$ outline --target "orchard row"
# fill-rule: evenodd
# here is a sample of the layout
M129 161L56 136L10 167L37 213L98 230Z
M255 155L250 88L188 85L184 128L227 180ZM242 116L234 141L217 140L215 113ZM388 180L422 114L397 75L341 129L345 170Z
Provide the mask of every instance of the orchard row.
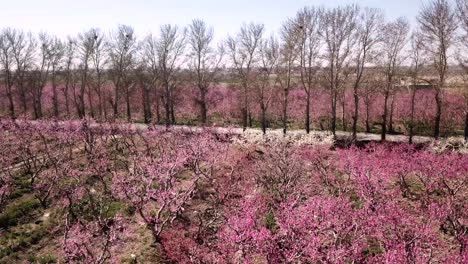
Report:
M430 133L436 138L464 130L468 138L467 54L468 18L468 0L458 0L453 4L446 0L434 0L420 8L414 30L405 18L387 21L382 10L351 5L333 8L307 7L299 10L295 16L286 19L276 35L266 36L264 24L243 24L238 33L218 43L214 43L214 30L202 20L195 20L185 28L172 25L162 25L158 33L139 37L131 26L121 25L109 33L93 28L64 40L46 33L35 35L17 29L5 28L0 31L0 114L4 116L65 119L91 117L99 120L122 119L162 123L168 126L178 123L210 124L227 121L244 127L259 126L265 133L267 127L282 127L285 134L288 128L304 128L308 133L312 128L330 129L334 134L337 129L352 130L354 137L357 131L380 132L384 141L387 132L407 133L412 139L413 134ZM398 110L406 113L404 118L395 118Z
M232 140L235 135L206 132L189 133L157 129L139 130L123 125L90 126L86 121L62 124L1 121L0 128L2 139L0 143L1 158L0 223L8 243L0 241L0 259L11 262L18 261L12 254L34 247L33 243L43 245L34 249L34 255L52 254L57 261L71 263L171 262L182 263L464 263L468 260L467 235L468 156L453 152L436 153L404 144L371 144L362 148L335 149L327 145L303 146L284 143L260 144L239 144ZM34 199L48 216L39 221L46 234L33 242L18 242L18 228L25 219L19 218L14 222L5 221L5 216L26 198Z

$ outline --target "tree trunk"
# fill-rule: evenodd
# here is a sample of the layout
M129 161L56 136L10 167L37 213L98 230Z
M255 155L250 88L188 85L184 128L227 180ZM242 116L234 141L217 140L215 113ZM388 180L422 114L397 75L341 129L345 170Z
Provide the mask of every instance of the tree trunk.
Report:
M118 87L121 85L117 85L115 86L114 97L114 101L112 105L113 109L113 114L114 118L117 118L118 116L118 106L119 96L119 92L120 88Z
M94 106L92 100L92 93L91 95L92 91L90 86L88 89L88 101L90 110L90 114L93 119L95 117L94 112Z
M261 128L264 135L266 134L266 126L267 128L266 119L266 111L265 106L262 100L261 105L261 118L260 116L261 124Z
M78 106L79 112L79 116L80 118L84 118L85 116L84 97L84 93L81 93L79 96L79 108Z
M394 126L393 128L393 123L394 107L395 95L396 94L392 93L391 98L390 112L389 119L389 132L393 134L395 133Z
M332 113L331 128L332 133L335 137L336 135L336 126L337 114L336 116L337 96L338 98L337 92L332 92L331 97L331 104L332 110L331 108Z
M32 94L33 105L34 117L36 119L41 119L42 117L41 101L42 93L42 88L37 87L42 84L32 84L34 85Z
M207 112L206 95L206 89L202 88L200 88L200 111L201 123L204 125L206 125L207 121Z
M171 120L171 124L174 125L176 124L175 110L175 106L173 98L173 96L171 93L170 106Z
M381 141L385 141L386 139L387 127L387 123L388 105L388 101L389 93L387 90L384 95L384 112L382 116L382 126L381 137Z
M130 122L131 122L132 117L131 114L130 98L130 94L128 89L127 87L126 94L126 103L127 117L127 121Z
M171 115L170 110L170 91L168 85L167 83L165 88L166 92L165 105L165 119L166 127L169 127L171 124L170 119Z
M286 134L287 132L287 115L288 101L289 89L284 89L284 94L283 111L283 116L282 120L283 130L283 134Z
M97 91L98 101L99 107L98 105L99 117L102 118L103 114L103 106L102 93L100 87L98 87Z
M242 114L242 120L243 128L244 132L247 128L248 124L248 101L247 90L247 86L245 83L244 86L243 90L244 90L243 106L241 110Z
M106 103L105 97L101 94L101 96L103 112L105 120L107 120L108 115Z
M59 117L58 100L58 95L56 81L56 76L55 69L52 75L52 81L53 99L53 107L54 117L57 118Z
M370 99L367 94L364 100L365 105L366 103L366 133L370 133L371 132L370 121L369 122L370 116Z
M248 116L247 109L244 107L243 106L241 110L242 114L242 120L243 130L244 132L247 128L248 124Z
M161 120L160 105L160 100L161 100L160 96L156 95L156 117L157 121L156 119L157 124L161 124Z
M342 126L344 131L348 130L347 129L345 118L345 93L343 90L342 106Z
M441 93L440 89L437 89L436 92L435 96L436 104L435 127L434 125L434 137L436 140L439 139L440 133L440 127L442 108L442 102Z
M13 119L15 119L16 114L15 113L15 109L13 97L11 90L11 88L7 88L7 95L9 102L9 107L10 117Z
M80 111L81 113L80 118L84 118L86 114L85 111L85 94L86 90L87 74L87 65L85 68L85 71L81 80L80 92L79 99ZM90 93L88 97L90 98Z
M101 81L100 71L97 71L97 83L96 92L98 97L98 101L99 107L98 105L99 117L102 118L103 116L103 110L104 104L102 96L102 92Z
M465 141L468 141L468 110L465 114L465 122L464 135Z
M43 116L42 107L42 88L40 92L41 93L39 93L37 102L38 114L39 114L38 117L40 120Z
M359 101L358 90L358 86L356 85L355 84L353 93L354 99L354 111L352 129L352 135L353 139L356 139L357 135L357 126L359 114Z
M143 102L144 120L144 121L146 124L151 123L152 116L151 109L150 101L149 96L149 89L143 85L142 86L142 91L143 99L142 97Z
M306 114L305 121L305 129L307 134L311 133L310 132L310 91L307 91L306 94L306 111L305 116Z
M40 118L39 115L38 104L37 100L37 96L35 95L34 94L33 103L34 119L36 120Z
M82 82L79 97L79 109L80 115L79 113L80 118L84 118L86 114L85 113L85 101L84 97L85 93L85 84L83 83Z
M64 91L65 104L67 116L67 118L70 118L70 110L68 90L70 89L68 89L68 85L67 83Z
M23 82L21 79L19 86L18 85L19 91L20 99L22 107L23 114L26 114L28 112L27 101L26 93L24 87ZM21 76L20 78L22 78Z
M413 143L414 129L414 117L415 107L416 89L416 85L413 86L411 97L411 107L409 131L409 144L411 144Z

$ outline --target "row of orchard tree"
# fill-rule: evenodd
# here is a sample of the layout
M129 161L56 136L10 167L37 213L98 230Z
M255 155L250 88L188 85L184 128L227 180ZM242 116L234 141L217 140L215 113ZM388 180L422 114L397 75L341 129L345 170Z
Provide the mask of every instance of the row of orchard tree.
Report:
M358 147L330 149L330 144L304 145L280 140L264 144L232 143L232 135L206 130L193 133L157 128L142 130L130 125L112 124L90 125L85 119L79 122L14 122L10 120L0 120L0 167L10 169L0 170L0 209L6 208L0 226L7 241L2 244L2 263L17 263L28 247L47 244L55 247L38 247L34 255L53 254L57 263L309 263L353 263L467 263L466 207L468 164L468 155L452 151L434 152L432 148L422 149L404 144L370 144L363 148ZM41 217L44 238L21 240L11 236L30 213L13 214L12 209L29 211L21 204L33 199L52 217ZM20 215L19 219L5 220ZM20 230L17 236L24 236Z
M214 40L214 30L202 20L195 20L185 28L172 25L162 25L157 35L149 34L139 39L131 26L120 25L108 34L99 29L94 28L64 40L44 32L35 35L18 29L4 28L0 33L0 79L6 99L3 106L12 118L32 111L33 118L43 118L44 90L51 86L53 115L58 118L65 109L68 116L73 110L80 119L87 116L99 119L116 118L124 115L120 109L125 109L128 120L132 118L132 99L138 91L145 122L162 121L168 126L175 123L176 94L179 87L187 84L194 88L194 100L198 106L200 123L207 124L207 95L209 90L222 80L231 82L238 88L242 127L249 126L253 104L260 108L259 120L264 133L267 127L266 115L271 106L273 93L280 93L282 113L281 117L284 134L286 133L288 121L288 103L292 89L303 89L305 96L305 128L308 133L311 128L310 112L315 87L325 87L330 94L331 131L335 134L337 127L337 109L346 89L352 90L354 101L352 128L354 138L358 129L360 92L365 83L378 79L380 92L384 98L381 127L382 140L385 140L389 122L389 107L393 104L395 87L399 85L402 77L410 78L411 104L410 139L413 135L414 104L417 98L418 83L427 82L434 90L436 110L433 135L439 138L444 96L450 67L462 68L468 75L468 0L457 0L454 6L446 0L434 0L421 8L417 17L417 27L411 31L409 22L404 18L386 21L382 10L351 5L333 8L305 7L284 22L276 35L266 36L264 25L252 23L243 25L238 33L216 44ZM465 137L468 137L468 109L466 111ZM59 101L60 93L64 99Z

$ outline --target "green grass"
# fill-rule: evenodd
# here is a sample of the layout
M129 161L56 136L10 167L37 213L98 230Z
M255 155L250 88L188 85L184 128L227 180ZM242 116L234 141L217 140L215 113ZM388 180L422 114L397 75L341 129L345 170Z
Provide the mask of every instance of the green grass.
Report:
M371 238L369 239L368 240L368 247L365 249L364 249L362 253L365 258L369 258L370 257L375 256L384 252L380 244L376 239Z
M277 226L276 220L274 215L273 210L269 210L266 214L264 220L264 226L269 230L272 232L273 232L276 230Z
M350 200L352 203L352 208L355 210L359 210L361 207L363 202L362 201L359 196L355 193L354 192L350 194Z
M81 218L90 220L95 219L98 215L105 219L114 217L117 213L121 212L125 214L129 211L128 210L125 204L121 202L116 201L112 201L104 197L98 197L100 196L93 197L89 196L82 199L71 208L75 213L80 214Z
M57 259L55 256L48 254L44 254L46 255L38 256L31 255L27 258L30 263L45 264L57 263Z
M53 225L49 223L42 223L38 225L29 223L18 227L3 235L0 239L0 259L7 257L10 259L20 258L19 254L23 250L31 248L31 246L36 245L45 237L47 236L49 230Z
M11 227L19 224L25 218L31 215L36 210L40 209L40 203L37 199L33 198L28 198L28 199L21 201L17 204L13 204L5 209L5 210L0 216L0 228L7 229Z

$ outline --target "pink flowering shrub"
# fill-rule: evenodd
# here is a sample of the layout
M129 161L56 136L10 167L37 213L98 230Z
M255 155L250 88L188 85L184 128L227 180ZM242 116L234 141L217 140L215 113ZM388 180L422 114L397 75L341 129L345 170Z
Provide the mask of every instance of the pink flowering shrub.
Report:
M78 221L70 226L66 227L63 245L65 256L65 260L69 263L88 263L92 264L109 263L119 263L118 259L112 259L112 251L123 241L123 236L125 229L125 222L119 214L113 218L98 221L88 222Z
M100 124L86 120L78 122L55 123L51 122L1 121L0 127L4 140L0 142L3 155L0 161L4 169L0 177L2 201L7 203L19 180L25 182L30 197L39 201L45 210L54 212L60 222L54 230L59 236L62 249L57 255L66 262L83 263L117 263L135 253L135 261L152 254L156 255L152 261L183 263L416 263L464 263L467 259L467 197L468 156L455 151L434 152L428 147L393 143L382 144L372 143L359 147L340 148L327 145L294 144L290 142L270 141L238 144L233 135L215 130L168 130L150 126L149 130L126 124ZM152 251L141 252L141 246L151 246Z

